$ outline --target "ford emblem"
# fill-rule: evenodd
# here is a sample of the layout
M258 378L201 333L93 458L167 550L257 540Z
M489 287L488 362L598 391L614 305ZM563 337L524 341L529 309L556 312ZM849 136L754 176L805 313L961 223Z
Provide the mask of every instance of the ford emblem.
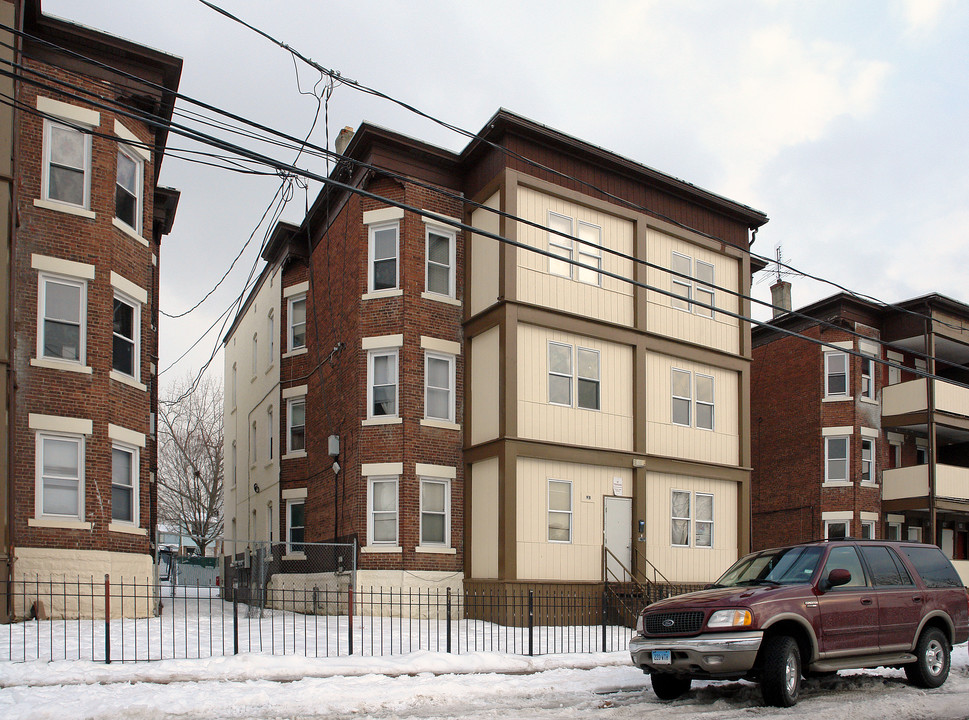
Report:
M675 623L673 619L664 619L662 623L665 628L673 627Z

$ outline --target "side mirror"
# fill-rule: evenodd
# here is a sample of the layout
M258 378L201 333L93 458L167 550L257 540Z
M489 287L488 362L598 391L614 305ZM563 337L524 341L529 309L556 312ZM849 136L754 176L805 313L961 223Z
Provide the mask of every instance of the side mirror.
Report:
M827 577L821 581L821 588L824 592L835 587L847 584L851 579L851 574L847 569L837 568L830 571Z

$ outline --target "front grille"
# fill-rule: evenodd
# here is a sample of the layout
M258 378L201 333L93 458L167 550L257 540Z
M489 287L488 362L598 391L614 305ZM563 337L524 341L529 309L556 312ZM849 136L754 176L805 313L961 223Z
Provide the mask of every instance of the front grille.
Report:
M645 632L649 635L682 634L695 633L699 631L703 623L704 613L700 611L688 611L684 612L656 612L645 615L644 620Z

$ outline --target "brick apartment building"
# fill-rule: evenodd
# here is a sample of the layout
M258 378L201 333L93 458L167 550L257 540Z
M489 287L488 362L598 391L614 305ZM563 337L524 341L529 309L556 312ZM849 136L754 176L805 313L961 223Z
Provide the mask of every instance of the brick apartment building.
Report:
M840 293L793 312L783 313L753 331L752 410L753 473L752 536L755 549L816 538L845 536L919 540L939 544L969 582L969 388L969 306L936 294L886 306ZM797 332L822 344L785 334L784 330Z
M256 541L283 541L282 572L304 573L302 541L357 541L360 586L548 585L602 582L606 575L686 583L710 581L748 547L750 328L745 321L750 278L749 231L768 220L756 211L503 110L458 154L365 123L353 133L330 177L368 195L324 188L300 226L280 224L263 252L266 267L226 337L226 550L240 558ZM615 554L606 569L604 547Z
M14 580L62 581L151 576L155 514L155 436L159 250L161 237L171 229L179 193L156 185L168 133L137 118L144 111L170 120L181 69L179 58L43 14L38 0L0 3L4 26L21 29L15 56L22 66L12 84L17 108L3 116L13 186L4 198L11 263L4 273L4 317L10 351L5 388L9 446L2 460L5 572ZM31 598L17 595L24 605L4 608L22 618L30 610ZM53 602L45 610L55 618L64 609Z

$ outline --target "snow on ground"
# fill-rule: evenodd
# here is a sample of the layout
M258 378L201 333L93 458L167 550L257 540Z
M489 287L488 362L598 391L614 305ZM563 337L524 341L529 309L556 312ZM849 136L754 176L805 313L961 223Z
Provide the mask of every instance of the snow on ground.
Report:
M422 718L525 718L538 720L592 716L610 720L641 718L684 720L795 718L802 720L899 720L929 718L944 720L969 717L969 655L964 644L954 650L951 677L941 689L925 691L907 685L900 670L845 671L833 678L806 681L799 705L791 709L763 708L758 687L744 682L698 684L683 699L670 703L660 701L650 692L648 678L630 664L626 653L550 655L532 658L494 653L449 654L424 651L395 657L350 657L314 659L247 654L234 657L113 665L75 661L0 664L0 715L4 720L37 719L156 719L249 718L260 720L287 718Z

